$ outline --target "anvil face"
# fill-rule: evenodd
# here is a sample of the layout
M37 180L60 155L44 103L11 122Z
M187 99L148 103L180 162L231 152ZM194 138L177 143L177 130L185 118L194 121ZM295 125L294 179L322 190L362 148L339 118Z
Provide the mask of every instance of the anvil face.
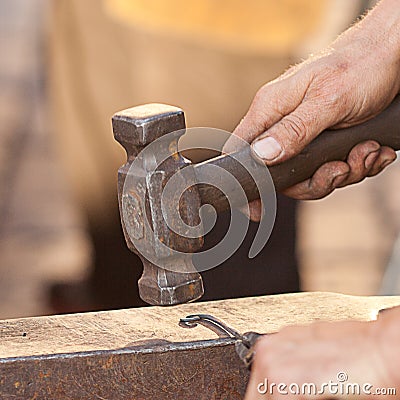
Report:
M178 325L179 319L189 314L210 313L242 332L250 330L262 333L273 333L285 326L297 324L304 325L316 320L332 321L347 320L369 320L376 317L378 310L400 305L400 297L358 297L327 293L299 293L280 295L237 299L181 305L171 308L150 307L102 312L17 319L0 321L0 398L49 398L49 392L53 400L87 398L89 394L100 398L137 399L190 399L195 392L197 399L222 398L239 399L243 397L249 377L249 372L235 351L235 339L221 339L213 332L203 327L184 329Z

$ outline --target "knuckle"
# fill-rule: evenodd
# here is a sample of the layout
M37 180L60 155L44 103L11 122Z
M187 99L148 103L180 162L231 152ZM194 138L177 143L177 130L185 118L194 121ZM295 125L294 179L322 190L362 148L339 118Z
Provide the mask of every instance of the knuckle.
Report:
M292 142L294 140L295 142L302 143L307 140L308 133L308 129L307 124L302 117L294 115L289 115L282 120L282 127L290 134L289 138Z
M264 85L257 91L254 97L252 104L255 106L261 104L263 104L267 95L268 90L268 86L266 85Z

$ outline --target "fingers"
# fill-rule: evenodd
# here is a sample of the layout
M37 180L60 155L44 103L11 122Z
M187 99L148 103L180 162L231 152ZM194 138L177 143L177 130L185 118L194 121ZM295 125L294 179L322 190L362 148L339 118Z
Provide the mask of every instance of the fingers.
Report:
M259 136L252 144L254 152L269 165L284 161L296 155L322 131L334 121L327 117L322 117L319 111L319 107L312 101L306 101L298 106L295 111L286 116L273 126L265 133Z
M377 142L373 141L367 141L359 144L354 147L350 152L347 158L347 163L350 168L350 172L348 175L337 187L342 187L356 183L360 182L368 176L369 172L377 159L379 155L380 150L380 146Z
M355 146L350 152L346 162L336 161L327 163L321 166L314 174L311 178L287 189L283 193L288 196L301 200L321 199L331 193L334 189L350 185L362 181L366 177L376 175L396 159L396 154L393 149L386 147L381 147L376 141L366 141Z
M342 187L360 182L367 177L376 175L393 162L396 158L396 152L392 149L388 147L381 147L376 141L367 141L359 144L352 149L347 159L347 162L350 168L350 174L336 187Z
M311 178L289 188L282 192L284 195L300 200L312 200L324 198L336 189L359 182L368 177L375 176L385 168L396 160L396 153L393 149L383 146L382 148L376 141L366 141L355 146L350 152L346 162L338 161L329 162L321 166L314 174ZM253 221L260 221L262 214L262 208L259 199L249 203L249 208L240 210Z
M300 200L320 199L328 195L345 180L350 172L350 168L347 163L339 161L334 161L323 165L317 170L311 178L287 189L282 193L288 196Z
M384 146L380 148L380 152L377 158L369 172L368 175L370 177L377 175L379 173L389 165L395 161L397 157L396 152L391 148Z

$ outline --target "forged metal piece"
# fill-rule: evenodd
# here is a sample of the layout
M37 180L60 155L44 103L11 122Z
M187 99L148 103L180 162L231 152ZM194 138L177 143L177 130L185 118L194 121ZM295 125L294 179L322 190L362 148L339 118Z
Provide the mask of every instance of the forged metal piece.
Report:
M232 338L236 339L235 348L238 355L248 369L251 369L251 365L254 357L254 347L257 341L262 335L255 332L248 332L242 335L237 331L211 315L205 314L199 314L195 315L190 315L180 319L179 324L182 327L189 328L193 328L200 324L208 328L219 335L219 337Z
M242 340L242 335L238 332L221 321L211 315L207 314L196 314L190 315L180 319L179 324L181 327L189 328L193 328L200 324L208 328L214 332L220 337L232 337L238 340Z

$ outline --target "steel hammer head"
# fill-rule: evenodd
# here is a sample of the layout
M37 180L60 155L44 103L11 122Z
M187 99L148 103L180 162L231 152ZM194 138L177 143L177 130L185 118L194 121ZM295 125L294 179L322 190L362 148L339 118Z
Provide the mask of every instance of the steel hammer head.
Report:
M186 237L172 230L166 221L161 202L163 190L169 179L184 168L190 167L190 162L179 154L177 145L180 136L184 134L185 122L183 111L178 108L161 104L148 104L124 110L115 114L112 118L114 137L127 151L127 163L118 170L118 195L122 226L128 247L140 256L144 265L143 275L138 283L140 296L145 301L154 305L169 305L183 303L195 300L203 295L203 281L191 262L191 254L203 246L203 238L200 233L197 237ZM198 191L193 187L183 193L177 204L167 205L179 210L178 214L188 226L195 227L201 223L198 211L201 205ZM141 151L158 139L157 147L150 151ZM160 157L160 153L168 152L168 157ZM174 268L165 267L174 264Z

